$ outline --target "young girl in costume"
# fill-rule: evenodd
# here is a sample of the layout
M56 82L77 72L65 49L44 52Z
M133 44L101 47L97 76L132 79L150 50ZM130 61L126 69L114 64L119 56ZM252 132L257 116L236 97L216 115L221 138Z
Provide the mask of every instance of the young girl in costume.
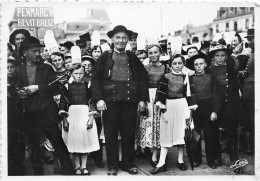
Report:
M143 150L146 146L147 147L151 149L152 155L151 162L153 167L155 167L156 166L158 162L157 157L157 153L160 147L159 141L160 135L160 115L159 106L155 105L156 89L157 91L158 84L160 79L164 76L166 67L160 61L160 57L162 52L161 48L159 44L152 44L147 47L148 57L150 60L150 64L146 65L145 67L148 73L149 79L149 93L150 101L148 104L148 114L147 116L141 115L140 118L139 134L138 137L139 145Z
M191 82L187 71L184 67L185 58L177 53L170 62L170 72L165 74L159 82L157 93L157 98L156 103L163 111L160 122L160 138L161 152L159 162L154 169L149 172L155 174L168 170L165 161L167 153L169 148L173 146L177 146L178 151L178 155L177 166L180 170L185 171L186 167L183 160L184 144L185 144L184 140L186 124L189 124L190 116L190 110L193 107L189 107L188 102L192 105L193 98L192 93L193 86Z
M95 121L94 116L96 113L95 103L91 103L91 93L90 89L89 84L83 81L85 67L80 64L77 64L72 67L72 75L73 79L72 83L69 83L68 86L63 89L63 94L61 95L60 106L60 113L63 117L63 129L68 132L67 139L65 142L67 146L69 152L73 154L73 156L75 167L75 171L77 175L90 175L90 172L86 169L87 157L88 153L95 151L100 149L98 138L97 130Z

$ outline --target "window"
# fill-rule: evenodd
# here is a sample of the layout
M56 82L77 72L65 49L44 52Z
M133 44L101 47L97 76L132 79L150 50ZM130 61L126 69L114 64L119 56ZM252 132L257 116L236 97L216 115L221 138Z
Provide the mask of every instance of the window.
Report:
M249 27L249 19L246 19L245 26L247 30Z
M218 34L219 30L219 25L217 23L216 27L216 31Z
M234 24L234 31L237 31L237 21L235 21Z
M227 22L226 25L226 31L229 31L229 22Z

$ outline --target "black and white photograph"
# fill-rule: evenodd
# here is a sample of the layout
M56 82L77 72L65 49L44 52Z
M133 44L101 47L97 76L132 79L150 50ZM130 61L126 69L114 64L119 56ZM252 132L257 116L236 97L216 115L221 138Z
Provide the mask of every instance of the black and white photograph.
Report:
M51 0L17 1L0 1L1 86L0 163L0 176L3 180L34 179L96 179L117 179L148 179L144 176L152 176L152 179L174 179L178 178L187 179L213 178L226 179L260 179L259 171L259 127L257 109L259 105L259 98L255 93L257 89L255 73L258 63L255 69L255 58L260 59L259 38L259 11L260 3L251 1L246 2L172 1L123 1L89 0L83 1Z

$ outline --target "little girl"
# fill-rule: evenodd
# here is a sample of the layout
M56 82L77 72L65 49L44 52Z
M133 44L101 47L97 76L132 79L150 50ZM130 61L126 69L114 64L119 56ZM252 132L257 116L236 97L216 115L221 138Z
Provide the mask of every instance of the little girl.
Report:
M178 156L177 167L183 171L187 169L183 161L184 140L186 124L187 124L190 118L190 111L191 107L188 106L188 101L192 105L193 98L192 94L193 86L191 82L187 71L184 67L185 58L177 53L170 62L170 72L165 74L165 76L159 81L159 85L157 91L157 97L156 104L162 109L166 109L162 115L160 122L160 138L161 152L159 162L154 169L149 172L155 174L165 171L167 169L165 161L168 150L171 147L177 145L178 151ZM189 101L186 99L189 98Z
M73 157L75 165L75 171L77 175L90 175L90 172L86 169L87 157L87 153L89 153L100 149L96 125L94 118L96 111L95 104L91 103L91 94L90 87L83 80L85 67L80 64L77 64L72 67L72 76L74 81L68 84L67 89L64 87L60 102L60 113L63 117L63 127L64 131L67 131L67 140L64 140L67 146L69 152L73 154Z

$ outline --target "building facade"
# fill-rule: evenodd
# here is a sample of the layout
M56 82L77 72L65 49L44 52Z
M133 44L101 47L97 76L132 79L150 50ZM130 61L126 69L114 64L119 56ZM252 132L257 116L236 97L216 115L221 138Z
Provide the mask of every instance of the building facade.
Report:
M188 24L184 26L182 30L175 31L175 36L182 36L183 40L183 44L187 44L192 43L193 36L194 37L198 37L199 41L208 40L208 41L212 40L217 33L224 32L229 32L234 31L240 33L246 33L248 29L253 28L254 28L254 7L221 7L217 12L217 17L211 22L207 24L199 25Z
M175 36L181 36L183 40L183 44L188 44L192 43L192 39L196 39L196 37L197 37L199 41L209 41L213 39L213 28L212 23L206 23L208 24L197 25L189 24L184 26L182 30L179 30L175 32Z
M237 33L247 32L247 30L254 27L254 7L221 7L217 12L217 16L213 21L213 34L221 32L225 32L234 31L239 32Z

